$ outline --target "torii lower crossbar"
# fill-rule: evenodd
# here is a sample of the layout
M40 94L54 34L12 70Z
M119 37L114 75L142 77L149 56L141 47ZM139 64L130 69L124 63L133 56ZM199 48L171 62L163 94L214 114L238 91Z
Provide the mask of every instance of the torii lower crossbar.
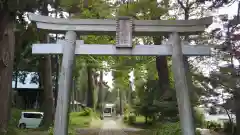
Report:
M172 46L170 45L136 45L135 47L131 48L118 48L114 45L110 45L90 44L77 44L75 50L75 54L78 55L102 55L129 56L156 56L160 55L167 56L171 56L172 54ZM32 48L32 53L35 54L63 54L63 44L34 44ZM184 55L191 56L203 56L210 55L211 53L210 47L206 46L198 45L183 45L182 47L182 51Z

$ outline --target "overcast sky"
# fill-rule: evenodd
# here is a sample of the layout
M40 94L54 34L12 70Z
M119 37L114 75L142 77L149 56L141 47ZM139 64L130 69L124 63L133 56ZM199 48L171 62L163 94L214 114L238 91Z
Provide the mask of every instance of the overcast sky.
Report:
M230 16L236 15L237 14L237 10L238 6L237 2L236 2L230 6L226 6L219 9L218 12L212 13L211 13L212 15L210 16L214 16L224 14L228 14ZM26 84L18 83L18 88L38 88L38 85L34 84L31 84L30 82L31 78L31 74L29 74L26 79ZM110 72L104 74L104 81L108 82L108 84L112 89L112 82L113 84L112 78L113 80L112 73ZM133 81L134 77L133 78L133 73L130 73L130 80ZM15 83L13 80L12 85L14 88ZM207 69L205 72L209 72ZM206 69L208 68L207 66Z

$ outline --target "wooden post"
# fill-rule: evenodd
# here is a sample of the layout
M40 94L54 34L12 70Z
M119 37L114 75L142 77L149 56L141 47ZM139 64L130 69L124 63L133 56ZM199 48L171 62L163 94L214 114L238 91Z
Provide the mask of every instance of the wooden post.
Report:
M180 121L183 135L195 135L194 122L193 124L192 110L190 101L189 92L187 84L186 73L184 69L183 55L182 50L181 41L178 33L173 33L173 34L170 40L172 40L169 42L172 42L172 65L174 78L175 82L175 86L177 95L178 106L180 117Z
M66 34L65 39L65 41L63 49L63 58L62 62L60 78L59 83L58 97L57 102L57 106L55 116L54 131L54 135L67 135L68 133L68 119L69 101L70 93L72 85L71 80L72 82L72 72L74 59L75 51L76 33L72 31L68 31Z

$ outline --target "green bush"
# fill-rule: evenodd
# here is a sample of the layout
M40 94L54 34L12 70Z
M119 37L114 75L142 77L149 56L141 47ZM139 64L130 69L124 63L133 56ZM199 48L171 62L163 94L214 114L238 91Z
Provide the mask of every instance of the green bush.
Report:
M53 127L50 127L48 130L48 135L53 135L54 131Z
M125 103L124 106L124 114L128 114L131 110L130 106L128 106L130 105Z
M179 122L175 123L166 123L161 125L158 129L159 129L156 134L157 135L181 135L181 130Z
M128 118L128 123L130 124L134 124L136 121L136 116L134 115L130 115Z
M203 112L200 111L196 109L194 109L194 116L195 122L197 127L203 127L205 122L205 120Z
M18 126L18 123L21 116L21 110L14 108L12 108L11 111L11 116L8 127L8 133L6 134L11 135L16 135L21 132L23 131L19 130L17 126Z
M155 135L182 135L181 126L180 128L180 123L178 122L174 123L166 123L161 125L158 129L156 133L153 134ZM202 135L199 133L201 132L197 130L196 133L196 135Z
M128 120L128 116L124 115L124 121L127 121Z
M9 126L12 127L17 127L19 120L21 117L21 110L13 108L12 110L11 108L11 118L9 122Z
M78 116L90 116L92 113L92 109L90 108L86 108L78 114L80 115Z
M207 121L209 122L206 122L206 126L207 128L215 131L219 131L221 128L221 124L211 121Z

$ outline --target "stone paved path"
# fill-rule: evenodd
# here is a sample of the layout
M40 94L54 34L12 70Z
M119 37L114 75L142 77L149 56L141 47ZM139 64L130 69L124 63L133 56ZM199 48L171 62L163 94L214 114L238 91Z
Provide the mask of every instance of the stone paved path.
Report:
M212 135L209 129L199 129L202 135Z
M93 125L99 125L99 122L101 122L101 128L97 128L93 126L91 127L93 128L86 128L78 129L77 131L77 135L152 135L153 133L151 131L138 129L134 128L130 128L126 127L122 124L121 120L112 118L105 118L104 120L98 121L94 121L95 124ZM219 135L217 134L213 134L207 129L200 129L202 135Z
M118 125L114 119L106 119L104 120L103 121L102 130L109 129L114 129L112 130L116 129L120 130L121 128L119 124Z
M122 128L116 121L116 120L109 118L107 118L103 120L103 124L101 129L98 135L127 135L122 129Z
M215 132L213 131L208 130L210 129L202 129L198 128L196 129L200 130L201 135L223 135L225 134Z
M122 128L122 126L117 122L116 121L114 118L104 118L106 119L102 120L102 124L101 128L94 128L96 127L89 128L84 128L86 129L82 128L77 130L77 134L80 135L127 135Z

